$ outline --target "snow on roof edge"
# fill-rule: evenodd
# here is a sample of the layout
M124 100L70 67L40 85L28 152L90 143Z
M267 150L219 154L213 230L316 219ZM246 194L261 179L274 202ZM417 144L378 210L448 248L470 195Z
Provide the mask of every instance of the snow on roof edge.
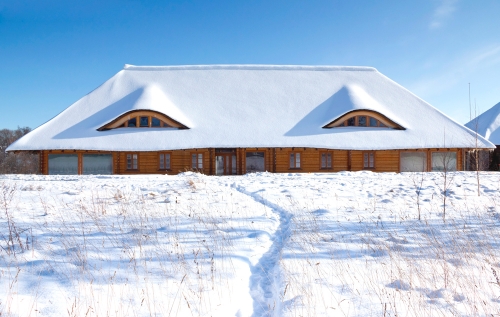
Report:
M471 120L464 124L465 125L471 124L476 122L474 121L480 117L485 114L492 109L494 109L496 107L500 107L500 102L497 103L479 114L475 116L477 117L471 119Z
M415 97L423 102L428 106L438 113L442 115L451 121L458 126L462 128L467 132L473 136L477 134L479 139L483 141L483 143L490 144L490 149L493 149L497 147L490 141L483 136L469 128L469 127L459 122L452 118L442 111L426 101L405 87L390 78L385 75L381 73L379 74L384 77L391 82Z
M389 147L372 145L368 146L326 146L320 143L299 143L292 145L286 145L275 143L265 143L255 144L243 143L237 146L225 144L209 143L202 148L290 148L311 148L344 151L350 150L357 151L382 151L428 149L447 149L451 148L464 149L472 149L476 147L472 146L467 146L455 144L451 147L446 145L436 144L421 146L410 146L406 145ZM133 149L128 146L115 146L111 147L107 146L92 146L80 147L79 145L70 147L66 146L45 146L39 145L27 150L15 148L14 143L5 149L5 152L26 151L49 151L53 150L57 151L61 150L70 151L91 151L114 152L128 152L132 151L137 152L166 151L170 151L199 149L203 147L185 146L187 147L176 146L164 147L160 146L152 148L142 149ZM486 141L492 145L490 146L478 144L476 148L484 150L493 150L497 147L487 140Z
M277 65L255 64L230 64L208 65L188 65L166 66L140 66L125 64L123 70L146 71L153 71L176 70L293 70L316 71L369 71L378 72L377 68L364 66L324 66L320 65L316 66L304 65Z

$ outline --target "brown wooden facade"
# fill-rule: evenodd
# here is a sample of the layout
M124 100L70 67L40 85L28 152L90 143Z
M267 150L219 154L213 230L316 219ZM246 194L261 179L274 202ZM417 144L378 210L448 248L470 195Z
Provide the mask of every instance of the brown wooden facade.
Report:
M332 150L328 149L295 147L297 148L241 148L231 149L230 153L235 156L234 162L230 162L232 170L223 174L230 174L241 175L246 173L246 152L258 152L263 153L264 157L265 170L274 173L308 173L370 170L376 172L400 172L400 157L402 152L425 152L427 159L427 170L430 171L432 164L431 160L433 152L456 152L456 170L464 170L464 154L467 149L445 149L389 150L364 151L356 150ZM39 152L40 158L40 173L49 175L48 154L78 154L78 174L82 174L82 156L86 154L112 154L112 166L113 174L177 174L182 172L195 170L208 175L216 175L216 156L222 155L221 149L206 148L202 149L192 149L165 151L150 151L146 152L132 151L117 152L107 151L63 150L44 150ZM160 169L160 154L169 154L169 168ZM129 155L137 154L137 169L127 165L127 156ZM292 153L296 156L297 152L300 156L300 167L291 166L290 158ZM322 167L322 154L327 155L331 158L331 166ZM371 154L373 161L373 167L365 167L364 157ZM198 159L201 153L201 159L194 168L193 155Z

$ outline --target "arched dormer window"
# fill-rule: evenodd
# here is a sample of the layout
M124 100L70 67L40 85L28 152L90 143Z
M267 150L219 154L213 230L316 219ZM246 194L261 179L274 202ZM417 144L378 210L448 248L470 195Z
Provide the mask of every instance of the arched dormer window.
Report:
M190 129L182 124L159 112L154 111L150 110L134 110L124 114L103 126L98 129L98 131L103 131L112 129L123 128L162 128L185 129Z
M375 111L369 110L355 110L345 114L329 123L322 128L359 127L387 128L389 128L401 130L405 130L405 128L391 120L385 116Z

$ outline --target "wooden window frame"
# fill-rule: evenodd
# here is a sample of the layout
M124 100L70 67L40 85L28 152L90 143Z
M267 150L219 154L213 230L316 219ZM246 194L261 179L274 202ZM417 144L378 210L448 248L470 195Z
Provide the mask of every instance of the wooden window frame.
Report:
M338 127L353 127L374 128L394 128L391 126L385 125L382 121L373 116L367 115L355 115L357 116L352 116L345 119L345 120L341 121L333 126L331 126L335 128ZM359 122L359 117L365 117L366 119L366 125L362 126ZM370 119L374 119L377 123L377 125L375 126L369 125L370 123ZM354 125L348 125L348 121L351 119L354 119Z
M320 151L319 154L319 165L321 170L332 170L333 168L333 152L329 151ZM325 155L327 156L326 165L327 166L323 167L323 163L322 156ZM330 156L330 166L328 166L328 156Z
M137 152L127 152L129 153L125 153L125 158L126 170L129 171L138 171L139 169L139 153ZM133 167L129 168L128 161L128 156L131 155L132 155L132 166ZM135 155L137 156L136 161L136 168L133 168L134 164L133 161L133 155Z
M110 175L114 174L114 165L115 165L114 161L114 157L112 153L108 152L96 152L98 153L92 152L87 152L83 153L79 153L79 160L81 160L81 163L79 167L79 174L85 175L83 174L84 166L84 156L87 155L111 155L111 169L112 173Z
M97 129L98 131L102 131L119 128L128 127L128 120L136 118L136 125L134 128L170 128L185 129L189 129L188 127L173 119L162 113L156 111L150 110L133 110L121 115L110 122ZM148 127L145 126L141 127L140 124L140 117L148 117ZM152 118L157 118L162 122L160 127L152 127ZM165 127L164 124L168 124L168 127Z
M140 115L136 117L136 120L138 123L137 127L140 128L151 128L151 116L149 115ZM147 118L148 122L147 126L142 126L141 123L141 118L143 118L143 117Z
M363 170L375 170L376 168L376 158L375 151L363 151L362 154L363 166ZM374 155L373 156L372 166L370 166L370 154ZM365 156L368 155L368 166L365 165Z
M300 151L291 151L288 153L288 157L289 169L292 170L301 170L302 168L302 152ZM292 154L294 157L293 162L293 167L291 163L291 161ZM297 153L298 155L298 161L299 165L297 168Z
M256 150L247 149L243 152L242 157L243 163L242 161L242 166L244 170L244 173L248 173L247 168L247 163L246 159L247 157L247 153L262 152L264 155L264 170L267 171L267 159L268 157L267 150L259 150L257 147Z
M401 164L402 154L405 153L424 153L425 155L425 165L426 167L423 172L429 172L430 170L429 164L430 158L429 152L426 150L420 150L416 149L418 150L399 150L399 162L398 164L399 168L399 173L402 173L401 168Z
M158 157L158 170L161 171L171 171L172 159L172 153L170 152L158 152L157 159ZM169 157L169 163L167 168L167 166L161 167L161 161L160 156L163 155L164 155L164 166L165 164L165 159L167 154Z
M136 123L136 126L132 128L177 128L179 127L171 126L166 122L157 116L153 115L139 115L135 117L129 117L131 118L124 122L124 127L128 127L128 123L130 119L135 119ZM141 117L147 117L148 119L148 125L146 126L142 126L140 125ZM152 124L153 118L158 119L160 122L160 126L157 126L153 127ZM123 126L119 125L118 128ZM163 126L166 125L168 126Z
M405 128L378 112L371 110L353 110L341 116L322 127L325 128L353 127L347 125L348 120L353 119L355 122L354 127L372 128L390 128L400 130L406 130ZM359 126L359 116L363 116L367 118L367 126ZM369 126L370 118L377 120L377 126Z
M430 158L430 166L428 166L428 170L432 172L452 172L459 171L458 166L459 159L459 155L458 151L450 150L446 151L430 151L429 160ZM451 153L455 153L455 162L456 160L455 166L455 170L447 170L445 171L433 170L433 153L443 153L447 154Z
M153 115L149 117L149 128L166 128L162 125L167 124L168 126L168 123L167 123L160 118L154 115ZM160 124L159 126L153 126L153 119L155 119L159 120Z
M137 128L138 126L138 121L137 117L129 117L124 123L125 127L129 127L128 125L130 120L133 119L135 119L136 124L135 125L133 128Z
M191 160L191 168L194 170L202 170L204 165L203 162L204 157L203 153L199 152L191 152L191 156L190 154ZM193 166L193 156L194 154L196 158L196 162L195 165L197 166ZM201 159L200 157L201 154Z

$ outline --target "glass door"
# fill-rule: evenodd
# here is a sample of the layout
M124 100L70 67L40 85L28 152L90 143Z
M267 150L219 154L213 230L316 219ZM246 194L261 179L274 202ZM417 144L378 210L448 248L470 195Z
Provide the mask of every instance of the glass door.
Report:
M220 149L216 151L216 161L215 159L216 167L216 175L236 175L237 173L236 154L234 150L230 149Z

